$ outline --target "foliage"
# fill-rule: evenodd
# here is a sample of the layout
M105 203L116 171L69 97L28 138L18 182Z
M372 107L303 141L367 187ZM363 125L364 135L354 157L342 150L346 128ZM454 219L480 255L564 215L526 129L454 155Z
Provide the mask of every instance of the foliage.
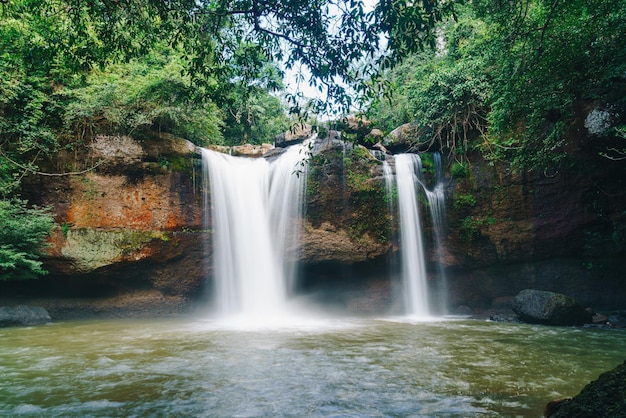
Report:
M574 118L574 106L577 100L595 99L612 91L623 91L620 80L626 70L626 14L623 0L564 1L532 1L526 0L497 10L488 2L479 2L477 8L480 16L492 26L491 60L496 67L492 107L489 117L491 150L497 155L523 167L555 166L567 156L566 131ZM621 97L618 101L624 102L623 93Z
M91 137L99 131L128 134L137 133L146 128L172 133L186 138L199 145L222 142L222 112L210 98L198 95L196 90L190 84L189 78L181 75L183 68L182 59L171 49L164 48L153 52L140 60L134 59L128 63L108 65L105 70L95 70L87 75L84 85L74 88L66 88L63 92L69 103L65 110L65 125L74 133L73 138Z
M563 132L571 121L574 100L596 97L619 84L625 69L623 0L562 1L528 0L509 2L478 0L461 7L462 1L431 1L381 0L371 12L358 1L219 0L208 2L176 1L18 0L1 3L1 134L11 141L10 157L24 161L28 154L53 154L58 147L55 134L65 120L75 128L93 125L91 120L106 112L112 126L125 130L152 125L188 136L201 144L208 135L219 139L220 111L226 119L228 142L239 135L252 143L271 136L266 127L285 120L275 109L276 100L259 92L280 88L280 73L269 61L282 61L288 69L302 64L310 69L312 84L328 94L329 100L320 100L313 109L326 108L333 97L347 110L354 100L372 98L378 84L377 71L398 66L381 81L395 92L393 107L376 101L372 107L375 118L387 131L407 121L416 121L422 142L462 154L470 146L481 146L489 152L527 166L556 163L563 153ZM100 87L94 86L116 68L130 76L127 82L120 78ZM111 99L118 108L96 109L91 98ZM85 116L70 106L72 98L85 104ZM152 74L139 74L140 66L163 65L150 70ZM172 51L155 60L155 52L168 47ZM290 97L294 110L302 110L294 97ZM62 91L68 87L78 89L69 94ZM72 111L64 118L64 110L68 105ZM99 76L89 73L99 66ZM416 53L402 64L402 57ZM381 49L383 39L389 49Z
M468 169L466 165L462 163L456 161L451 165L450 169L450 173L452 177L458 179L467 177L468 173Z
M616 161L626 160L626 126L620 126L613 129L614 143L610 146L606 146L608 147L604 150L599 153L604 157L611 160Z
M126 60L143 56L161 42L181 48L185 57L185 70L193 79L194 85L206 87L208 94L213 95L211 79L226 81L237 79L244 85L263 78L263 69L269 57L285 64L287 68L306 67L312 76L309 83L340 101L344 110L351 105L354 93L365 93L371 85L364 82L381 67L389 68L408 53L421 49L424 44L433 44L435 39L434 24L452 11L455 1L425 0L410 2L403 0L380 0L374 10L367 11L361 1L349 0L328 1L240 0L189 1L129 0L125 2L93 0L15 0L4 7L17 14L26 12L38 17L39 22L52 28L43 39L49 53L66 68L76 71L88 71L93 65L106 66L113 60ZM329 100L318 100L316 108L327 108ZM382 42L388 44L388 52L382 53ZM300 106L293 97L294 108Z
M484 27L477 21L464 16L457 22L451 22L446 27L446 50L430 50L410 57L389 74L392 88L391 102L378 101L370 108L369 115L373 120L388 130L403 123L413 122L417 131L418 149L431 148L461 153L465 150L472 135L485 129L486 105L490 90L489 79L482 56L478 53L484 32Z
M275 136L290 129L290 120L286 113L283 105L279 99L267 93L264 89L258 88L247 90L235 86L228 97L228 101L225 119L224 136L226 145L236 145L242 143L260 144L265 143L273 143Z
M456 210L461 210L468 209L475 206L477 202L475 197L470 194L462 194L464 195L455 196L454 199L453 208Z
M585 102L602 99L614 106L615 114L624 114L626 100L624 76L626 69L626 8L623 0L564 1L560 0L525 0L514 2L503 2L496 0L477 0L457 9L457 19L439 25L440 42L435 49L414 55L385 75L393 102L374 101L367 116L388 131L408 121L417 125L421 146L429 145L461 155L469 149L480 149L490 157L504 159L518 168L558 168L577 146L567 142L567 135L576 117L576 107ZM619 131L610 132L617 150L622 148Z
M45 238L51 233L54 222L48 210L34 207L29 209L24 201L1 199L0 204L0 280L17 279L30 279L46 273L42 268L42 263L38 260L41 248L45 245Z
M38 15L31 13L30 9L20 2L16 2L13 7L3 6L0 15L0 195L4 196L16 189L26 169L34 170L36 160L41 156L51 156L58 148L55 131L60 126L58 117L64 104L56 94L57 81L65 76L57 64L52 46L40 32L46 27L44 19Z
M24 175L38 172L42 160L53 160L60 150L81 147L94 135L103 131L140 135L145 128L174 133L198 144L221 143L226 133L229 143L269 141L276 133L285 130L286 118L281 103L268 92L281 87L280 73L257 46L236 41L231 46L234 59L228 62L228 71L217 70L207 55L203 65L213 68L204 72L191 70L197 65L185 42L171 39L173 25L184 25L184 19L173 10L182 4L172 4L167 23L158 12L150 14L152 6L130 1L128 10L101 3L25 0L0 3L0 194L9 195L17 189ZM168 46L166 40L179 47Z
M481 236L481 228L487 225L492 225L496 223L496 219L492 217L483 217L471 216L469 215L461 220L461 224L459 228L460 239L467 243L479 239Z

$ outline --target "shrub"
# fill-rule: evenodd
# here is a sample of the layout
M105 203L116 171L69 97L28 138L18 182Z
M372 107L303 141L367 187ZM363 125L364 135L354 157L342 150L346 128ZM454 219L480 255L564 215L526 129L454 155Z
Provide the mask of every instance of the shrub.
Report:
M452 164L450 171L452 177L458 179L467 177L468 173L468 170L465 164L458 162L456 162Z
M0 203L0 280L17 279L31 279L46 273L39 258L41 251L45 246L45 239L51 232L54 225L54 221L47 208L27 207L25 201L2 199Z

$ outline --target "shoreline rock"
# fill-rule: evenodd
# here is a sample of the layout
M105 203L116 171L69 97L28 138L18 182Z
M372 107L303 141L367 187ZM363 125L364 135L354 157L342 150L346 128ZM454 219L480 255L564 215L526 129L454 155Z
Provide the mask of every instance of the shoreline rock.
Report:
M6 306L0 307L0 327L27 326L42 325L51 322L52 320L48 312L43 307L23 305L17 305L15 306Z
M592 322L592 313L585 309L573 299L563 294L553 292L530 289L525 289L518 293L513 300L512 305L512 309L519 317L523 322L535 323L549 325L582 325Z

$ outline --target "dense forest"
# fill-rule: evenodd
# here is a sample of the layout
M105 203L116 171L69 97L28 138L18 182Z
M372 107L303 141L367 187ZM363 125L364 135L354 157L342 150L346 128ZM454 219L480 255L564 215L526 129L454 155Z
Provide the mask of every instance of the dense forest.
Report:
M441 149L463 163L468 152L480 152L490 159L507 161L519 170L536 169L554 171L572 164L573 150L567 135L579 109L590 102L599 109L593 122L597 140L584 151L611 160L626 159L626 6L625 0L418 1L380 0L371 11L360 1L217 0L213 1L0 0L0 280L36 277L44 272L37 257L55 223L46 208L33 207L20 198L20 183L26 175L69 175L97 168L97 162L77 158L70 164L54 164L60 153L78 155L100 133L140 137L150 131L171 133L201 145L269 142L292 124L323 111L335 118L358 110L386 133L402 124L413 123L415 149ZM284 70L294 71L321 94L308 102L301 92L284 91Z

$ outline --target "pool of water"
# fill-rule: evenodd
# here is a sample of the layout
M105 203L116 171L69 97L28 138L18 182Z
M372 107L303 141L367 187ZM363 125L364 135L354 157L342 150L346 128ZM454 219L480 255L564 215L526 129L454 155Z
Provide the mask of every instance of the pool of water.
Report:
M544 405L550 399L577 394L584 385L625 360L626 332L622 331L586 328L562 328L466 320L418 321L383 319L355 319L303 321L276 327L257 328L189 318L161 320L107 320L62 322L40 327L0 329L0 416L256 417L541 417Z

